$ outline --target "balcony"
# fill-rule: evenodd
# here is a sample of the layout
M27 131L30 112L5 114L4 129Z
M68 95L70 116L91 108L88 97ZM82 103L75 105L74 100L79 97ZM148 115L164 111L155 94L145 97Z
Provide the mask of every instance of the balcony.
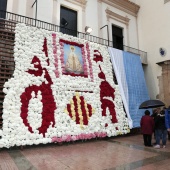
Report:
M7 27L5 24L2 24L2 22L6 20L10 21L15 24L18 23L24 23L29 26L33 26L44 29L57 32L63 32L67 34L72 35L74 32L74 35L77 35L77 37L83 39L88 40L88 41L97 43L102 45L107 46L113 47L113 42L105 39L87 34L77 31L75 33L75 30L71 30L66 28L61 27L57 25L45 22L40 20L36 20L36 19L20 15L5 11L0 11L0 29L2 29L2 25L4 25L6 29L10 29L8 28L6 28ZM147 64L147 53L143 51L130 47L124 45L124 51L126 51L132 53L137 54L140 56L142 64ZM6 19L3 19L4 18Z

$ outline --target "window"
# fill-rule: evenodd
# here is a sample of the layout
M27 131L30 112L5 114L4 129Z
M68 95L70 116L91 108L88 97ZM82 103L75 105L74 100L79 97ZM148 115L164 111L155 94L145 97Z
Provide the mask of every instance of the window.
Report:
M5 13L7 5L7 0L0 0L0 18L4 18L5 20L6 12Z
M73 36L77 36L77 11L72 10L68 8L61 6L60 15L60 27L61 25L60 31L63 33L68 34Z
M122 28L112 25L112 33L113 43L113 47L117 49L123 50L123 32Z

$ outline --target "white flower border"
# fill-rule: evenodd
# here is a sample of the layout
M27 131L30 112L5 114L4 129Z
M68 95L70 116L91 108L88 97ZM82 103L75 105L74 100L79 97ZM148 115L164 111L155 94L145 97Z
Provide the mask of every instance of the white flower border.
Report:
M113 83L112 67L109 54L107 48L98 44L60 33L56 33L57 53L58 56L62 53L59 49L59 42L60 38L69 41L84 44L88 43L90 48L90 57L92 64L94 81L92 83L90 76L88 78L67 76L62 74L60 57L58 57L58 69L60 74L59 78L56 78L54 71L55 70L54 61L52 39L52 34L54 32L27 26L24 24L17 24L15 31L15 43L14 52L15 70L13 76L9 81L5 83L3 90L6 94L3 105L3 128L0 132L1 139L0 140L0 147L6 147L8 148L13 146L28 145L44 143L51 143L53 137L61 138L68 135L75 136L83 134L103 133L107 133L107 136L115 136L121 134L125 134L129 132L128 120L123 109L122 100L119 91L118 86ZM46 79L43 77L35 77L25 72L32 67L31 63L32 59L35 55L39 58L43 67L47 69L50 76L53 82L52 89L53 94L57 107L55 111L55 128L50 125L44 138L42 134L39 134L37 129L41 123L41 112L42 110L41 95L36 98L32 98L29 103L29 113L28 120L34 130L34 133L30 133L24 124L22 118L20 117L21 107L20 95L24 92L25 88L34 84L39 85ZM113 124L110 119L111 117L109 112L107 109L107 116L102 116L101 112L100 91L99 86L102 81L98 78L98 74L100 71L98 65L93 59L94 55L94 50L99 50L103 57L104 57L103 62L100 62L102 69L106 76L106 79L115 90L115 97L114 101L116 114L118 123ZM93 93L80 92L79 94L83 96L87 103L91 104L95 111L95 112L91 117L87 126L82 129L79 124L76 124L64 111L66 106L75 94L74 90L78 90L83 91L93 91ZM45 63L46 57L42 51L43 42L45 37L47 38L48 54L50 61L50 67ZM87 57L87 51L85 51L85 57ZM104 127L107 122L108 126ZM76 138L75 140L80 138Z

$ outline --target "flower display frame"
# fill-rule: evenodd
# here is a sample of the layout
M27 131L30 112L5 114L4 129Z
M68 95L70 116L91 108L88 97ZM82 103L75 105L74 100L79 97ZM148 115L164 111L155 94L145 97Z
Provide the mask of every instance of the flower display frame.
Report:
M14 54L15 68L13 77L4 84L4 89L5 97L3 105L3 128L0 132L0 147L8 147L38 144L42 143L44 144L54 142L65 142L88 139L99 137L109 137L129 133L129 129L128 120L124 111L118 85L115 85L113 81L112 66L107 47L68 35L28 26L24 24L17 24L15 31L15 39ZM63 43L74 45L81 47L84 74L65 74L63 56L64 52Z

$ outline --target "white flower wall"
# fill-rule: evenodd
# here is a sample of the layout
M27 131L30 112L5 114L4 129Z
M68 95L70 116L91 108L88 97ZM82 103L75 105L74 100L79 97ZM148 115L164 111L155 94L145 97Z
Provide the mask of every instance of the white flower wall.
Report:
M13 147L11 146L30 145L44 143L71 141L89 139L99 137L114 136L128 133L129 129L128 120L123 110L122 100L119 91L118 86L113 83L112 67L109 54L106 47L67 35L27 26L23 24L17 24L15 32L15 45L14 50L15 70L13 76L9 81L5 83L3 91L6 94L3 105L3 128L0 132L0 147Z

